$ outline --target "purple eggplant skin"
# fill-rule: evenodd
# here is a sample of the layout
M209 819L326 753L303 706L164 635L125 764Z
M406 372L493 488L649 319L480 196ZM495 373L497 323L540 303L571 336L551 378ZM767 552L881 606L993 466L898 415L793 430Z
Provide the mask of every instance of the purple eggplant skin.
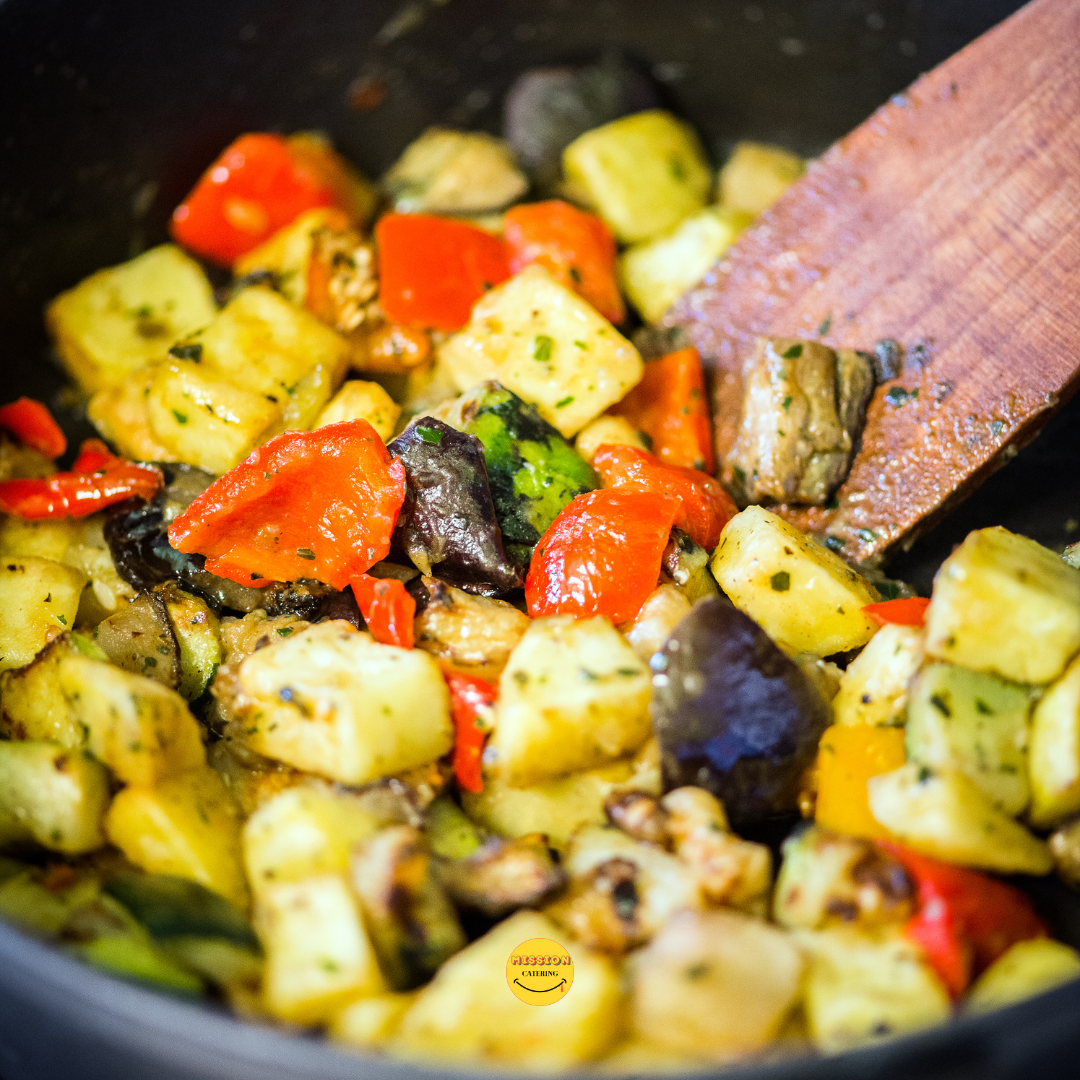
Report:
M714 597L697 603L651 660L653 683L652 720L661 750L662 773L665 790L685 785L702 786L720 798L735 829L796 811L801 776L813 762L822 733L831 721L831 708L792 660L785 656L754 621L734 607L725 597Z
M432 417L420 417L387 446L390 454L400 459L406 471L406 495L395 529L394 546L402 548L414 565L424 574L436 576L451 585L476 595L498 596L523 587L523 570L507 557L489 486L483 446L476 437L459 431Z

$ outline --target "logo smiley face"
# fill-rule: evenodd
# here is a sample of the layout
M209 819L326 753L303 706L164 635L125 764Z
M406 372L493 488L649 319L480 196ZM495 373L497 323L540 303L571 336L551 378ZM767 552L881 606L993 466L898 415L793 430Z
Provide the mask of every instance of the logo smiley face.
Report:
M534 1006L543 1006L552 1004L563 999L571 988L574 976L573 960L567 950L559 943L547 938L536 938L524 942L515 948L508 959L506 969L507 982L512 993L520 1000Z

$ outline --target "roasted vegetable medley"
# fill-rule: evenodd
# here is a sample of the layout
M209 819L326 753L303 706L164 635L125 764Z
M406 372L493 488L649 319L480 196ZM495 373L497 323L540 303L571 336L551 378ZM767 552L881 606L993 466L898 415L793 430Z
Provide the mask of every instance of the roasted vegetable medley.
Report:
M24 398L0 409L0 914L98 968L178 994L218 998L246 1016L320 1029L342 1045L418 1060L557 1069L597 1062L615 1073L692 1068L754 1056L841 1051L1012 1002L1080 975L1080 955L1053 937L1024 888L1024 875L1080 879L1080 565L1001 528L973 532L940 568L929 601L875 572L861 571L784 519L792 502L825 504L847 473L887 350L834 352L816 340L762 339L747 378L739 436L728 461L715 461L701 359L682 333L656 325L667 308L802 171L802 161L777 148L742 143L715 178L693 130L656 104L636 75L608 63L526 74L510 93L507 138L435 128L421 135L376 186L314 135L245 134L228 147L172 215L172 243L95 274L52 301L46 316L56 351L98 431L61 471L67 441L46 407ZM513 950L537 937L561 943L574 961L570 991L544 1008L518 999L505 972ZM232 271L231 285L214 292L205 263Z

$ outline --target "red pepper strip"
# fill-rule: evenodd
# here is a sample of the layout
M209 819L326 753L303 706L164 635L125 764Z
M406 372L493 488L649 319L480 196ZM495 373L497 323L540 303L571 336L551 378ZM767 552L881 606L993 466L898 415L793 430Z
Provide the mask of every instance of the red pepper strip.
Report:
M584 298L613 324L621 323L625 317L625 308L616 280L616 244L610 229L598 216L581 211L560 199L516 206L504 214L504 237L510 249L510 269L516 274L532 262L544 266L561 283Z
M648 491L669 494L679 499L682 505L674 525L689 534L694 541L711 552L718 542L722 529L737 512L737 507L717 480L698 470L665 464L651 454L632 446L604 444L596 451L592 463L602 479L604 487L628 491Z
M417 603L400 580L376 578L367 574L360 574L352 580L351 587L369 632L377 642L412 650L414 642L413 629Z
M179 551L207 555L206 570L245 585L258 585L262 581L313 578L340 590L388 554L392 530L405 495L405 471L400 462L390 457L382 440L368 422L360 419L328 425L314 431L286 431L253 452L246 460L211 485L169 526L169 543Z
M160 490L164 482L161 470L151 465L128 461L110 454L99 440L87 440L83 445L75 470L55 474L43 479L19 479L0 482L0 512L9 513L30 520L50 518L83 517L134 496L150 499ZM84 465L84 459L95 467L89 472Z
M22 396L16 401L0 407L0 427L12 433L22 443L51 459L61 456L66 450L67 440L46 406L39 401Z
M298 136L290 139L274 134L252 133L238 137L207 170L173 214L170 229L172 236L188 249L226 267L308 209L324 206L337 206L346 212L354 209L349 205L350 169L336 153L308 138Z
M670 529L682 506L674 496L655 492L603 489L576 496L558 515L535 548L526 582L526 597L529 615L534 618L554 614L570 614L580 618L603 615L617 625L632 620L657 584Z
M646 433L651 440L653 453L664 463L703 470L711 475L715 470L715 457L701 361L697 350L689 347L645 363L643 379L610 412L626 418L634 427Z
M1028 897L1017 889L981 873L929 858L893 842L880 842L880 846L905 868L917 885L918 910L905 927L906 936L920 946L955 1000L962 994L972 980L1017 942L1047 936L1047 927L1037 915Z
M486 292L510 276L506 244L501 239L463 222L422 214L386 214L376 225L375 236L378 247L381 305L390 322L452 331L460 329L468 323L473 306Z
M486 734L478 719L480 712L491 707L498 696L497 687L475 676L444 670L443 674L450 690L452 715L456 734L453 756L453 765L459 789L471 793L479 793L483 791L482 758Z
M925 616L930 600L922 597L910 597L881 602L864 606L862 610L867 616L880 625L891 624L920 627L924 625Z

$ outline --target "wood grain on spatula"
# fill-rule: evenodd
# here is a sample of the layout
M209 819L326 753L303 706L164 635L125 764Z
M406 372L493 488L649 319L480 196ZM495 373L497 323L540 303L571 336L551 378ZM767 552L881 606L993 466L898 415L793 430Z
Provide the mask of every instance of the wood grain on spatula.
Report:
M896 338L906 350L905 370L875 391L858 455L834 508L782 507L779 512L803 528L841 540L846 558L873 561L914 536L941 511L1014 453L1076 387L1080 370L1080 0L1036 0L918 81L827 152L665 318L667 324L685 326L713 372L717 454L721 461L734 443L741 402L743 365L758 334L819 338L829 346L871 349L878 339Z

